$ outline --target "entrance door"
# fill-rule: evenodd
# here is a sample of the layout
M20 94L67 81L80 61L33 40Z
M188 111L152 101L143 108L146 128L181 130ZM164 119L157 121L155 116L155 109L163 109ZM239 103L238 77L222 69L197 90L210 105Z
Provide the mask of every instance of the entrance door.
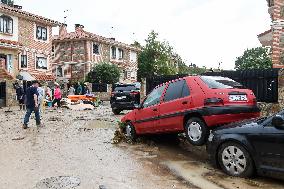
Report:
M0 107L5 107L6 105L6 83L4 82L0 82Z

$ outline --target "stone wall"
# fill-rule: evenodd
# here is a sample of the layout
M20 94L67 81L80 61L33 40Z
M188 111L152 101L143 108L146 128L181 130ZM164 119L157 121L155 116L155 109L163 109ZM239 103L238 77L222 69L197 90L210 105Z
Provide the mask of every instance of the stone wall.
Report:
M1 80L0 78L0 82L5 82L6 84L6 96L5 103L7 107L14 106L18 104L16 98L16 92L13 86L14 80Z
M112 86L113 85L109 84L107 86L107 92L93 92L94 95L98 97L100 97L98 98L102 101L110 101L111 94L112 90Z

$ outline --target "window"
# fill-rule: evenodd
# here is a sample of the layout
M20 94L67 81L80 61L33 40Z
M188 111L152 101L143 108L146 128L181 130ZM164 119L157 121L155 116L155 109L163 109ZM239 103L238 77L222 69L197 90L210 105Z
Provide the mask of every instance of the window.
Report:
M62 66L58 66L56 70L56 76L59 77L63 77L63 70Z
M144 108L158 104L160 102L160 98L163 93L164 89L165 89L165 85L158 87L153 90L147 97L144 102L143 105Z
M36 57L36 69L43 69L47 70L47 59L43 57Z
M179 81L175 81L177 82L170 83L165 94L164 101L166 102L177 99L182 97L183 88L185 83L185 80L181 80Z
M27 55L21 55L21 60L20 58L21 62L21 68L27 68Z
M131 91L136 90L136 89L135 85L116 85L114 89L114 91L118 92L119 91Z
M1 16L0 17L0 32L2 33L13 34L13 20L12 18L8 16L3 15Z
M136 62L137 60L137 53L133 51L131 51L130 54L130 61L132 62Z
M99 49L99 45L97 44L93 44L93 54L95 54L99 55L100 53Z
M184 81L184 85L183 86L181 98L189 96L190 94L189 88L186 81Z
M7 71L10 73L12 73L13 68L12 57L14 57L10 54L8 54L7 57Z
M116 59L116 47L111 47L111 55L112 59Z
M119 59L123 59L124 55L124 51L122 49L118 49L119 57Z
M234 88L242 88L243 86L239 83L231 79L223 77L215 76L201 76L201 78L203 81L203 82L207 84L209 88L215 89L219 89Z
M46 41L47 39L47 28L46 27L38 26L37 27L36 34L36 38L40 40Z

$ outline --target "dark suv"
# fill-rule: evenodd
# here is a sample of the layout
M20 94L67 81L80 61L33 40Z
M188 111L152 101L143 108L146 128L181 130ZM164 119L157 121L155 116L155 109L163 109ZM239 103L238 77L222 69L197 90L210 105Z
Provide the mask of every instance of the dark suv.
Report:
M135 104L140 104L140 89L137 85L133 84L116 84L113 86L113 90L111 94L111 98L110 101L112 110L115 115L118 115L121 111L126 110L132 110L135 108Z

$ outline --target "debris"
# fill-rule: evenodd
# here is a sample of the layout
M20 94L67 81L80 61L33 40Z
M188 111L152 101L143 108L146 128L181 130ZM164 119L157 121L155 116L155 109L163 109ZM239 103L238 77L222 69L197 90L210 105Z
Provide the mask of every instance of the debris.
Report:
M36 186L37 189L51 189L49 188L56 189L68 189L75 188L80 185L81 182L79 178L66 176L60 176L58 177L53 177L44 179L37 183Z
M17 137L12 139L13 141L17 141L25 139L25 137Z

